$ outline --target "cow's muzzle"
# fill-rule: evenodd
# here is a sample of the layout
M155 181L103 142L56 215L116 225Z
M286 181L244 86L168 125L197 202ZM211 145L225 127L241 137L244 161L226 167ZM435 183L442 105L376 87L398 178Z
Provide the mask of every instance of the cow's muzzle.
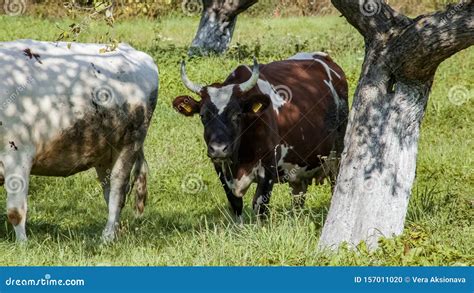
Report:
M231 147L229 144L221 143L210 143L208 146L208 155L211 160L216 163L218 162L229 161L231 158Z

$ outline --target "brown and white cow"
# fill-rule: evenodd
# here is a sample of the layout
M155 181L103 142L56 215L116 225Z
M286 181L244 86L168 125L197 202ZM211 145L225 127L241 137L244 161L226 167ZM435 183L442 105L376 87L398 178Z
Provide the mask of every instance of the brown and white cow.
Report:
M147 165L143 151L143 145L157 100L158 88L158 69L150 56L122 43L113 52L103 52L107 45L93 44L42 42L28 40L0 43L0 152L0 184L4 184L7 192L7 215L15 230L17 240L26 240L25 226L27 211L27 199L30 175L66 177L94 167L102 184L104 195L108 205L108 219L103 234L104 240L113 240L126 194L130 187L130 176L134 174L137 185L137 213L143 212L147 192L146 187Z
M204 136L210 157L221 180L232 209L236 216L241 219L243 204L242 198L252 183L258 183L253 202L254 211L259 214L265 213L275 182L288 182L295 197L294 203L298 205L304 204L304 195L314 178L320 184L327 176L334 182L336 175L338 158L342 150L348 112L348 85L343 70L325 53L300 53L286 60L259 65L255 59L253 69L247 66L239 66L224 82L203 86L194 83L187 77L184 61L181 66L182 81L189 90L200 96L199 102L189 96L181 96L176 98L173 103L174 108L185 116L200 114L204 129Z

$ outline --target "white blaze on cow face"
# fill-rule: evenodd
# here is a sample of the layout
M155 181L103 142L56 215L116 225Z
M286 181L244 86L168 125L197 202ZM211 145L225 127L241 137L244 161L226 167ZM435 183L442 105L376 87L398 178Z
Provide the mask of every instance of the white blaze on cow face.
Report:
M221 88L208 87L207 90L209 96L211 100L211 101L218 110L218 114L221 115L224 111L228 104L232 96L234 85L229 85Z

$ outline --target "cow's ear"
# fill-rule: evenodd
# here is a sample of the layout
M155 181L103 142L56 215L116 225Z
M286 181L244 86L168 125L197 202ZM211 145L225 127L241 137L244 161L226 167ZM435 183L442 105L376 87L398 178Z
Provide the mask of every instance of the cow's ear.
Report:
M269 98L268 97L259 95L260 96L256 96L249 98L251 99L246 100L242 106L243 112L249 114L259 114L265 111L270 104L271 103Z
M173 107L180 113L186 116L192 116L200 111L200 103L189 96L178 96L173 102Z

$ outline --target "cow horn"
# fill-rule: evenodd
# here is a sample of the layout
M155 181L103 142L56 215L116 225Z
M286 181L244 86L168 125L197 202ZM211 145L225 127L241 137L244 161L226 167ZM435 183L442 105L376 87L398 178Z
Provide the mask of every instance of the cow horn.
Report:
M240 90L244 93L247 92L253 88L257 83L259 79L259 65L256 58L254 57L253 59L254 63L253 67L252 74L251 78L247 81L239 85Z
M191 91L199 95L203 87L200 85L193 83L188 77L186 73L186 65L184 59L181 63L181 78L184 85Z

